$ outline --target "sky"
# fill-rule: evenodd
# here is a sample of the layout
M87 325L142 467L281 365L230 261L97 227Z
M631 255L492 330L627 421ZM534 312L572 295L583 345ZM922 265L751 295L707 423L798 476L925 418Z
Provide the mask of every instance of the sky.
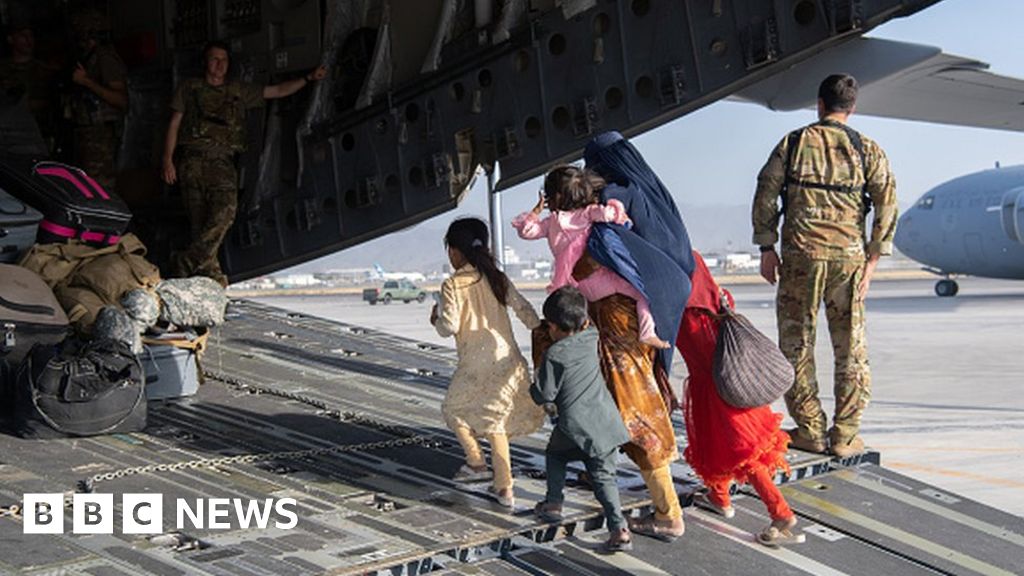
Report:
M685 206L749 206L757 174L774 145L790 130L816 120L814 110L785 113L772 111L757 105L723 101L708 106L637 137L632 140L677 199L686 220ZM902 210L910 206L927 190L954 177L993 167L998 160L1004 166L1024 163L1024 133L957 127L854 115L849 125L878 142L886 152L897 180L897 193ZM1024 36L1020 32L1020 23L1024 21L1024 3L1020 0L947 0L909 17L894 20L873 30L869 36L937 46L947 53L987 62L994 73L1024 79ZM419 225L442 229L460 214L487 217L485 179L480 178L461 206ZM538 178L501 192L504 221L533 206L540 183ZM331 257L331 267L364 266L357 249L349 260L344 253ZM315 262L302 266L307 270L318 268ZM701 250L701 238L693 238L694 245ZM396 238L384 238L372 242L394 242Z

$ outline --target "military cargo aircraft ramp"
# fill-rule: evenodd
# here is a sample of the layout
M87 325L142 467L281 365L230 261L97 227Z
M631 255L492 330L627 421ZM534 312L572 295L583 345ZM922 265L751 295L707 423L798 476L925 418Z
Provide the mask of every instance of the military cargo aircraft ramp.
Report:
M536 522L529 511L543 495L543 433L513 444L517 506L511 514L487 497L485 484L457 484L449 480L462 461L460 447L441 422L439 404L454 364L454 351L395 336L247 302L232 303L227 324L213 337L205 361L208 380L193 399L150 404L150 423L145 433L71 440L29 441L0 436L0 573L81 576L161 575L450 574L1014 574L1024 556L1024 521L882 468L877 452L845 463L791 451L794 474L783 489L807 534L807 542L781 551L759 546L753 537L768 521L757 498L746 494L736 498L737 516L729 521L687 507L687 535L671 545L637 536L633 553L602 556L595 549L605 534L596 502L583 486L570 488L564 529ZM118 507L113 534L72 534L71 507L67 508L64 535L23 534L23 518L8 511L26 493L71 493L74 489L113 494ZM296 528L276 528L274 515L266 528L242 528L232 513L226 529L176 529L175 500L222 498L252 500L295 498ZM122 493L163 494L163 535L129 535L120 531ZM637 514L649 506L639 475L625 464L619 470L624 507ZM684 464L673 466L677 489L684 501L700 486Z

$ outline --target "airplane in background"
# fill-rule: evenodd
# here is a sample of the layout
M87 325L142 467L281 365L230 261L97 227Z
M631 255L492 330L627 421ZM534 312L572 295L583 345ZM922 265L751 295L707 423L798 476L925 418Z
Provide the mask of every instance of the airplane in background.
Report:
M895 238L896 247L909 257L925 265L927 270L944 277L935 286L935 293L942 298L958 294L958 284L951 276L968 275L992 278L1024 280L1024 165L1003 168L997 165L994 169L985 170L953 179L928 191L900 218Z
M415 272L386 272L379 264L375 263L373 266L374 270L374 278L382 280L398 280L405 279L411 282L424 282L426 279L423 273Z

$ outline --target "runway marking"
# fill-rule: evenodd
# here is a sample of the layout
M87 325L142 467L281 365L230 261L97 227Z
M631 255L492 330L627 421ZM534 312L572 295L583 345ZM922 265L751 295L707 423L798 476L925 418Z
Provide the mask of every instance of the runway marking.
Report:
M956 551L916 535L852 511L829 501L801 492L790 486L783 486L781 489L787 499L815 508L833 516L853 523L879 534L898 541L940 559L944 559L969 570L982 574L997 576L1015 576L1011 572L978 559Z
M973 480L989 484L1013 488L1024 489L1024 482L1008 479L977 474L965 471L931 467L907 462L893 461L886 461L886 467L930 473L951 477Z
M848 470L841 470L834 475L850 483L889 497L934 514L961 524L1016 545L1024 547L1024 535L1019 534L937 504L912 495L887 485L879 481L872 481L863 476Z
M595 552L595 548L601 545L602 541L578 536L566 537L566 541L574 544L575 548L586 554L631 574L643 576L670 576L670 573L641 560L637 557L630 554L600 554Z
M916 452L926 451L943 452L989 453L1024 453L1024 448L988 448L966 447L922 447L914 445L879 445L872 443L871 448L882 451L889 450L912 450Z
M687 518L735 542L801 570L817 576L848 576L848 574L800 554L788 547L770 548L757 542L755 535L712 517L702 511L688 512Z

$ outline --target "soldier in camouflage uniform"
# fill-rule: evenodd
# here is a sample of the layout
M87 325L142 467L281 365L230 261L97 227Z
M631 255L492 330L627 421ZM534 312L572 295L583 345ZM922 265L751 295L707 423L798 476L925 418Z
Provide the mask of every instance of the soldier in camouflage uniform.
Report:
M830 440L832 453L843 458L863 451L863 444L858 434L861 416L870 399L870 382L865 329L864 300L879 257L891 254L897 218L895 183L884 152L876 143L845 126L855 106L857 81L847 74L826 77L819 88L818 113L820 121L790 134L777 145L759 175L752 213L754 243L761 247L761 276L774 285L778 277L777 314L780 348L796 369L795 383L785 396L788 411L799 427L790 432L793 447L824 453ZM835 361L835 416L830 430L819 400L814 351L818 309L824 301ZM874 215L869 241L866 231L867 210L873 205ZM782 215L781 261L773 246L779 239L778 226ZM783 211L777 207L781 194Z
M127 101L126 67L113 47L100 41L109 33L109 25L102 15L92 10L76 14L72 19L72 27L81 52L72 75L72 80L75 86L70 95L70 119L74 125L74 156L76 164L88 173L107 189L114 191L116 184L116 159Z
M183 198L191 228L191 244L186 251L173 254L172 274L182 277L196 275L207 276L227 287L228 279L221 269L218 257L219 248L234 221L237 205L238 177L235 165L236 155L244 150L246 141L245 124L247 110L263 106L266 99L281 98L293 94L310 82L322 79L326 74L326 68L320 67L303 77L268 86L226 80L230 60L228 47L220 42L210 42L203 51L206 64L204 78L185 80L178 88L171 102L172 113L166 138L163 162L163 179L170 185L180 178ZM180 141L179 165L175 166L174 153Z

